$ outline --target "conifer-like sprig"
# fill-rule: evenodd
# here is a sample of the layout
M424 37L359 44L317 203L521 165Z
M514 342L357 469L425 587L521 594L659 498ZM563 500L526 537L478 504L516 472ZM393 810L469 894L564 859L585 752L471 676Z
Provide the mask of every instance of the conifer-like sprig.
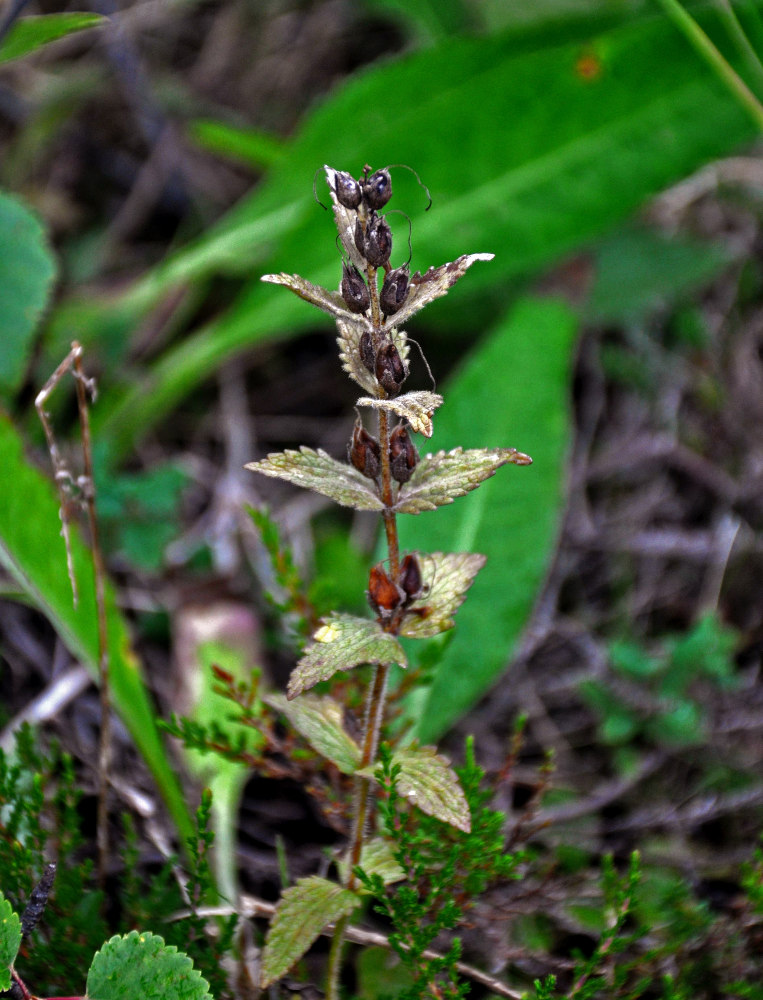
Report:
M356 796L351 843L341 866L341 885L314 875L289 888L276 912L263 955L262 987L276 981L301 957L327 922L336 921L328 969L327 998L336 1000L344 930L364 891L356 873L362 857L364 872L374 875L373 857L379 858L379 874L389 868L389 852L370 849L372 794L389 668L394 663L406 667L405 655L396 637L426 638L447 630L485 558L474 553L400 553L396 516L432 510L472 491L505 464L528 465L532 459L512 448L454 450L420 457L411 435L432 436L434 415L444 398L431 390L402 391L410 373L408 337L402 326L427 304L446 294L476 261L491 261L493 254L476 253L411 276L408 263L392 265L393 235L382 211L393 196L390 170L365 167L359 179L328 166L324 167L343 256L338 292L324 289L299 276L284 273L264 275L263 281L282 285L335 318L342 367L364 392L355 407L375 414L375 435L358 415L347 449L347 462L305 447L270 455L246 468L313 490L356 510L379 510L385 530L388 558L370 569L367 599L376 620L334 613L319 627L293 672L286 699L272 702L322 755L356 779ZM468 836L472 821L469 805L451 763L431 747L400 746L392 755L400 774L400 789L412 806ZM319 682L367 663L374 667L367 698L363 733L358 740L345 733L338 704L309 695L304 710L289 707L291 701Z

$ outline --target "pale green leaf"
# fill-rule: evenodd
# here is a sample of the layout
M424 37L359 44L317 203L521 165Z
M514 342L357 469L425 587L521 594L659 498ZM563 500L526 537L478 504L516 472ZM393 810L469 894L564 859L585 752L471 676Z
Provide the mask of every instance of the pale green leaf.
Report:
M188 124L189 134L193 141L210 152L237 160L255 169L272 166L281 160L286 153L286 146L282 141L270 133L248 127L240 127L214 119L196 119Z
M447 758L437 753L436 747L411 747L395 751L392 757L392 764L401 766L396 785L398 792L419 809L467 833L471 832L471 821L469 807L457 777ZM369 768L357 773L372 776L374 768Z
M11 982L10 966L14 963L22 938L20 918L0 891L0 990L10 990Z
M112 937L94 956L87 978L86 1000L212 1000L208 983L194 967L191 959L174 946L167 946L161 937L148 932L133 931L126 935Z
M65 549L60 533L59 505L50 482L24 460L22 442L8 419L0 414L0 477L0 562L27 596L47 617L70 652L88 668L94 679L98 678L98 632L91 556L72 524L72 555L80 598L75 608L67 575ZM156 713L144 686L139 664L130 646L127 626L119 610L113 589L107 581L106 598L111 698L151 771L182 838L190 837L193 827L185 798L179 783L175 766L170 764L156 724Z
M0 64L22 57L51 42L55 41L72 33L96 26L104 22L105 18L98 14L90 13L69 12L25 17L16 21L0 44Z
M294 886L285 890L278 904L270 926L262 955L261 986L265 988L285 974L310 947L326 925L352 913L360 903L360 896L334 882L316 876L300 879Z
M368 397L360 397L355 405L386 410L407 421L413 431L422 434L426 437L431 437L433 432L433 424L432 420L435 409L442 405L443 397L435 393L424 390L410 392L391 399L375 399Z
M385 885L393 884L406 878L406 874L395 858L393 848L390 842L380 837L375 837L363 843L359 865L367 875L379 875ZM339 871L343 881L348 877L348 860L346 855L338 863Z
M2 349L0 353L0 395L7 396L18 389L23 378L33 345L36 326L47 303L56 270L56 264L47 242L47 236L39 220L25 205L8 195L0 194L0 301L2 305Z
M400 635L412 638L425 638L434 636L453 627L455 613L462 604L475 577L485 564L485 556L472 553L432 553L418 556L424 585L421 597L412 603L400 629Z
M353 774L359 765L361 758L361 749L343 727L343 707L332 698L305 695L293 701L280 694L273 694L264 699L270 706L281 712L316 751L336 765L342 773Z
M347 670L359 665L369 663L384 664L395 663L406 668L407 661L403 651L395 637L383 631L377 621L346 615L332 615L314 634L312 643L306 650L290 676L287 693L290 700L321 681L327 680L339 670Z
M498 468L506 464L529 465L533 461L529 457L513 448L475 449L465 450L459 447L448 452L442 451L421 459L410 480L401 487L395 508L398 513L418 513L452 503L455 498L463 496L475 489L486 479L494 475Z
M576 321L570 310L559 301L526 299L517 303L486 340L467 356L443 393L447 402L437 416L434 443L445 450L466 444L515 442L533 457L533 466L496 475L459 503L437 509L436 516L398 519L402 550L474 550L487 554L487 561L458 616L458 623L439 659L432 686L410 705L420 739L434 740L477 701L506 668L547 571L559 525L564 483L564 462L571 435L568 399Z
M359 510L381 510L384 506L374 487L373 483L352 466L334 459L321 449L315 450L302 446L299 451L287 450L283 452L269 454L266 459L246 464L246 468L273 478L278 478L319 493L342 505Z

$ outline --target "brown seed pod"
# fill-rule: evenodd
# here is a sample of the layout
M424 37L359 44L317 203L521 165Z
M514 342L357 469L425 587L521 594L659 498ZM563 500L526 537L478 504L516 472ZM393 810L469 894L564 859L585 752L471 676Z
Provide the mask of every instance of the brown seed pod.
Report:
M359 342L359 351L361 361L371 374L375 374L375 356L371 334L367 329L361 335Z
M391 340L382 344L376 355L374 373L379 383L385 390L389 396L396 396L407 376L405 367L395 344Z
M422 595L424 587L421 571L418 559L415 554L406 554L402 561L399 576L399 584L406 596L404 603L406 606L414 601Z
M379 300L382 313L386 316L392 315L400 309L407 295L409 282L409 269L407 264L402 266L387 273L382 286Z
M383 267L387 265L390 259L392 247L392 235L390 227L386 220L381 216L373 214L369 218L366 228L363 254L368 262L374 267ZM357 228L356 230L356 246L357 244Z
M407 426L404 422L395 427L390 436L390 463L392 477L401 484L409 480L418 462L418 453L410 437Z
M367 596L370 606L377 614L382 622L389 621L395 612L404 602L406 598L405 592L389 576L381 564L371 567Z
M341 294L349 310L354 313L364 313L370 308L370 294L365 282L358 268L353 265L347 265L343 263L343 272L341 286Z
M377 171L361 183L363 199L372 210L379 210L390 200L392 193L391 177L388 170L382 169Z
M368 478L374 480L378 478L380 470L380 449L379 442L365 430L361 422L357 419L353 432L352 440L348 445L348 458L352 465Z
M358 208L362 199L362 191L360 183L356 180L347 172L336 172L336 186L334 190L338 201L343 207L353 210Z

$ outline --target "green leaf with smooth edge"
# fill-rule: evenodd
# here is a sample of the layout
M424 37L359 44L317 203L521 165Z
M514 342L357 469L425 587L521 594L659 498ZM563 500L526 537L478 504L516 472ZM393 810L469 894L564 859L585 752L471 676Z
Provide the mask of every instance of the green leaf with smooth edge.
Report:
M10 989L11 983L10 967L15 961L21 941L21 928L20 919L2 893L0 891L0 990Z
M72 525L72 554L76 578L79 585L79 605L74 608L70 583L67 574L64 544L60 534L59 504L50 482L25 461L21 440L8 418L0 414L0 562L37 607L45 614L71 653L86 665L94 678L98 679L98 632L91 557L76 528ZM142 679L139 664L130 646L127 626L118 609L113 589L107 582L106 597L112 703L124 721L155 779L183 841L193 833L193 825L174 767L170 763L156 725L156 716Z
M19 201L5 194L0 194L0 301L2 305L2 349L0 353L0 395L7 397L19 388L30 356L37 323L47 303L56 270L55 260L48 245L45 230L35 215Z
M435 747L409 747L393 752L392 763L401 766L396 786L399 793L424 812L467 833L471 832L471 821L469 807L457 777L447 758L437 753Z
M104 22L105 18L100 15L91 13L70 12L27 17L17 20L0 44L0 64L23 57L47 44L75 32L96 26Z
M112 937L94 956L87 978L86 1000L213 1000L207 982L193 966L192 960L174 946L168 946L161 937L148 932L133 931L126 935Z
M377 621L347 615L331 615L314 635L312 644L308 647L292 672L288 684L287 695L290 700L321 681L330 679L337 671L351 669L361 664L374 663L395 663L403 667L407 667L407 660L401 646L395 637L383 631Z
M443 392L446 401L435 423L434 444L448 450L458 445L482 443L496 448L508 442L533 456L533 466L520 469L509 466L481 486L474 494L433 514L398 520L401 548L425 551L452 548L482 552L488 558L461 610L449 644L437 666L433 686L410 706L420 740L435 740L476 702L508 666L512 651L527 620L552 553L561 512L564 462L571 434L567 402L576 320L566 305L554 300L526 299L517 303L492 333L469 355Z
M276 164L285 155L286 147L284 143L273 135L256 129L240 127L212 119L197 119L189 123L188 128L190 138L203 148L211 152L239 161L252 168L259 169Z
M713 158L729 153L756 134L745 114L668 23L658 20L626 25L587 40L585 49L599 60L602 70L593 80L578 74L581 43L543 44L528 52L511 33L490 38L448 40L435 48L377 66L357 76L313 113L278 169L251 198L243 200L216 229L163 263L109 310L146 308L177 285L219 271L288 270L331 289L339 284L339 266L325 249L333 238L332 220L313 206L309 188L314 170L324 163L357 171L363 163L407 162L415 166L430 187L435 206L427 215L417 209L423 195L401 170L395 176L396 204L413 212L413 268L425 268L469 251L496 251L496 261L472 271L466 284L475 303L490 309L509 279L526 276L596 237L631 214L644 200ZM262 340L291 334L316 322L316 314L303 303L280 296L253 280L227 314L165 353L145 383L131 386L109 415L108 433L116 455L228 357ZM415 94L415 100L390 102L389 94ZM448 308L438 308L438 321L447 322ZM363 121L362 131L346 123Z
M371 481L348 463L335 460L321 449L315 450L302 446L299 451L287 450L281 453L270 453L266 459L246 464L245 468L274 478L278 478L326 496L340 504L358 510L381 510L384 505Z
M332 698L305 695L293 701L288 700L284 695L269 695L265 700L272 707L283 713L292 725L318 753L333 763L345 774L353 774L358 768L361 758L361 749L343 727L343 707Z
M316 876L301 879L293 886L285 890L278 904L268 932L265 947L262 954L261 985L264 988L285 974L311 946L326 925L352 913L360 903L360 896L334 882Z

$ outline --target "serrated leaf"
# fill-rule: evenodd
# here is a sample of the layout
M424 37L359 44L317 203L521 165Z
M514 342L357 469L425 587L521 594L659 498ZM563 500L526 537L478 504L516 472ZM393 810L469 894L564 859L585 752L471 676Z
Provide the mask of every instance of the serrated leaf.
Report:
M394 323L400 326L428 304L445 295L476 261L492 261L495 255L491 253L475 253L462 255L452 262L436 267L431 267L423 276L418 272L411 277L407 296L402 306L394 315Z
M443 404L443 397L438 394L428 391L413 391L391 399L378 399L367 397L360 397L355 405L387 410L406 420L414 432L422 434L426 437L431 437L433 432L433 425L432 421L434 410Z
M471 823L469 807L457 777L446 756L438 754L435 747L421 747L412 747L395 751L392 756L392 764L401 766L396 785L398 792L424 812L441 820L467 833L471 832ZM374 767L357 772L373 776Z
M209 984L193 966L192 960L174 946L167 946L161 937L148 932L133 931L126 935L112 937L95 955L88 973L86 993L88 1000L213 1000L209 991Z
M371 331L372 327L371 321L361 315L353 313L348 309L341 295L314 284L295 274L280 273L276 274L267 274L260 277L263 282L282 285L292 291L300 298L334 317L345 322L352 322Z
M371 393L377 392L379 387L374 375L363 365L360 355L359 343L363 332L368 328L367 323L364 317L353 316L352 320L338 319L336 321L339 332L337 339L342 367L362 388ZM396 328L392 328L388 331L407 370L407 360L409 353L409 347L406 334Z
M292 702L280 693L265 697L267 704L284 714L291 724L317 752L333 763L345 774L353 774L358 768L361 758L361 749L344 728L342 706L332 698L306 695Z
M379 875L385 885L393 884L406 878L406 874L395 858L393 848L390 842L380 837L375 837L363 844L359 865L367 875ZM346 880L348 873L347 857L346 856L339 861L338 866L342 881Z
M2 335L2 349L0 353L0 394L9 395L19 388L31 354L34 336L38 321L46 305L56 270L55 260L48 245L45 231L37 217L22 203L4 194L0 194L0 300L3 304Z
M529 465L533 461L530 457L512 448L480 449L465 450L459 447L448 452L444 451L428 455L419 461L409 482L401 487L395 507L396 512L417 514L426 510L433 510L440 506L452 503L455 498L463 496L475 489L486 479L493 475L504 464Z
M246 464L245 468L275 478L279 478L328 497L338 503L359 510L381 510L384 506L371 481L352 466L332 458L321 449L315 450L302 446L299 451L287 450L283 452L269 454L266 459Z
M104 21L104 17L98 14L79 12L68 12L53 14L25 17L14 23L0 44L0 64L22 57L49 43L72 33L96 26Z
M21 925L19 916L15 913L11 905L0 891L0 990L10 990L11 982L10 966L14 963L21 941Z
M432 553L419 557L424 586L422 596L411 604L400 628L400 635L411 638L425 638L434 636L453 627L455 623L453 617L465 598L466 594L476 575L486 562L485 555L471 553Z
M382 630L378 622L348 615L333 615L315 632L313 644L307 648L290 677L287 692L289 700L323 680L327 680L339 670L347 670L364 663L396 663L403 667L407 667L407 659L396 638Z
M285 974L310 947L326 925L352 913L360 903L360 896L334 882L316 876L300 879L294 886L285 890L278 904L270 926L262 955L261 986L265 988Z

